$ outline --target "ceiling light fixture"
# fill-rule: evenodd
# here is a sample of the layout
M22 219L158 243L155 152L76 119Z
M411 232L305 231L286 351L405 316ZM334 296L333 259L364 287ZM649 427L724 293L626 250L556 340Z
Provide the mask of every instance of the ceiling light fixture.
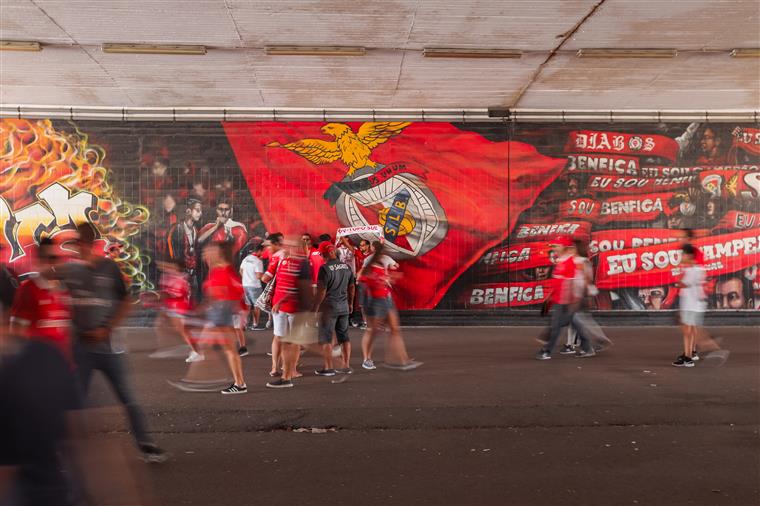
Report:
M273 56L364 56L366 53L366 48L357 46L266 46L266 54Z
M207 51L205 46L201 45L161 45L145 44L105 43L100 47L104 53L137 54L160 54L183 55L205 55Z
M511 49L482 49L460 48L423 48L423 57L456 58L521 58L523 51Z
M0 50L21 51L38 52L42 50L42 47L40 43L35 41L16 41L2 40L0 43Z
M730 54L733 57L760 57L760 48L736 48L731 51Z
M600 48L584 48L577 51L576 56L580 58L671 58L676 57L678 53L677 49L622 49Z

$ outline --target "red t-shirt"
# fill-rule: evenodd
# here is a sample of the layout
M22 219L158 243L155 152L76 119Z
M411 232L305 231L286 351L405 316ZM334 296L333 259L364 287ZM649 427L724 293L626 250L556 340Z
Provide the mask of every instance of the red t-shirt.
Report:
M242 283L238 274L231 265L225 265L212 268L209 273L207 280L203 284L204 295L214 300L242 301L243 294Z
M354 253L355 263L356 269L356 273L360 272L363 266L363 265L365 258L369 255L365 255L359 248L355 248Z
M27 337L48 342L57 347L68 361L72 362L72 350L70 329L71 313L71 300L68 291L60 287L56 287L46 280L35 276L22 282L15 295L13 304L10 311L11 319L28 325L25 332Z
M306 279L310 281L312 278L309 272L309 264L304 257L289 257L277 259L279 257L274 257L273 262L279 265L275 265L276 273L276 282L272 302L273 305L280 304L279 310L288 313L297 313L301 308L298 283L300 279Z
M164 308L181 313L189 312L192 307L190 300L191 295L189 282L186 274L177 272L167 271L162 276L160 282L160 287L163 297Z
M375 298L386 298L390 293L389 278L387 270L382 264L372 264L366 268L362 276L359 281L365 284L368 290L370 297Z
M315 285L318 283L318 274L321 266L325 263L324 259L317 249L312 248L308 256L311 270L312 278L312 284Z
M576 266L573 256L569 255L563 258L560 258L553 271L553 290L551 300L556 304L568 304L574 301L573 289L572 284L575 276Z

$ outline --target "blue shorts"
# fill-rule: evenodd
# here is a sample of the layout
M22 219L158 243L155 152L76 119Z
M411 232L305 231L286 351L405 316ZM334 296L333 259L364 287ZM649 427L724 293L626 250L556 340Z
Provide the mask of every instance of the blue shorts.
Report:
M210 303L206 312L206 316L208 323L215 327L233 327L234 323L233 318L236 313L236 307L239 303L235 301L228 301L215 301Z
M263 287L255 287L243 286L244 294L245 304L250 307L254 306L258 298L263 292Z
M375 298L368 296L366 300L366 304L364 307L365 312L368 317L381 318L385 318L394 307L390 296L379 298Z

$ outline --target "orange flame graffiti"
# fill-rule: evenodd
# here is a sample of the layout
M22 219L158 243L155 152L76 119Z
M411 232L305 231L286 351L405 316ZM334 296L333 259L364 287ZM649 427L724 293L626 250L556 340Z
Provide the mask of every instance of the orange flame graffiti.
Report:
M88 216L89 221L95 225L106 245L116 243L122 246L120 254L116 260L122 271L136 290L152 289L145 272L148 259L132 241L149 218L149 211L144 207L121 200L115 192L109 178L110 171L103 165L106 155L105 150L99 146L89 143L87 135L77 130L73 133L56 130L50 120L29 120L4 118L0 120L0 141L2 148L0 159L0 195L13 213L37 201L37 194L54 183L59 183L72 192L85 191L97 197L96 207ZM50 233L44 231L37 237L33 237L24 226L17 231L21 236L16 238L19 244L33 245L39 238L48 235L53 236L66 231L53 229ZM4 234L0 233L0 241L8 241Z

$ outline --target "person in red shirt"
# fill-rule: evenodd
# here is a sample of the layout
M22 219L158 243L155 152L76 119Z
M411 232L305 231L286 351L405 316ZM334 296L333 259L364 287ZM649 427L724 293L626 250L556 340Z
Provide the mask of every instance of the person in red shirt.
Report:
M50 238L44 238L39 242L38 255L38 272L25 279L16 291L10 313L11 330L30 339L41 341L53 346L63 355L73 368L72 347L70 324L71 318L71 298L65 286L60 282L56 273L56 267L59 263L56 246Z
M367 259L366 264L359 273L359 281L366 293L364 310L369 323L362 340L363 368L369 370L376 369L372 356L373 346L375 337L382 329L383 324L387 322L389 337L386 354L389 359L384 363L386 367L405 371L414 369L423 364L409 358L403 338L400 331L400 320L391 297L390 278L384 257L384 247L382 243L378 242L373 245L375 252Z
M556 344L562 329L571 323L578 300L574 290L574 282L577 266L574 258L572 237L563 235L556 238L552 244L556 259L552 277L552 291L550 295L550 300L552 304L550 331L546 341L540 340L544 344L535 357L539 360L546 360L551 359L551 353ZM594 356L589 353L581 356Z
M281 378L268 382L266 386L270 388L289 388L293 386L292 379L300 376L296 369L300 347L310 347L316 343L316 333L305 332L305 314L311 307L310 301L313 296L312 279L307 258L303 255L305 250L294 243L285 243L281 233L274 237L270 236L270 245L273 249L272 261L269 269L262 279L277 275L272 301L272 314L274 335L281 353L282 365ZM278 376L274 354L275 346L273 342L273 371L270 376Z
M228 243L214 243L207 244L203 251L203 259L208 264L209 274L203 285L203 291L205 298L207 325L202 338L208 343L218 344L222 346L234 379L234 383L222 391L222 394L239 394L247 392L247 387L243 376L242 363L238 350L234 324L234 315L238 312L243 294L242 284L238 274L232 266L232 245Z
M308 260L312 276L312 288L315 293L318 282L318 273L321 266L325 263L323 258L320 254L318 250L314 245L312 237L309 233L303 233L301 239L305 256Z
M189 363L203 360L204 356L198 351L197 344L188 331L184 321L190 314L192 310L191 297L191 288L188 275L185 271L185 266L182 259L173 259L168 261L158 263L162 273L159 283L161 300L164 309L164 313L173 329L180 334L185 342L191 347L191 351L185 362Z

